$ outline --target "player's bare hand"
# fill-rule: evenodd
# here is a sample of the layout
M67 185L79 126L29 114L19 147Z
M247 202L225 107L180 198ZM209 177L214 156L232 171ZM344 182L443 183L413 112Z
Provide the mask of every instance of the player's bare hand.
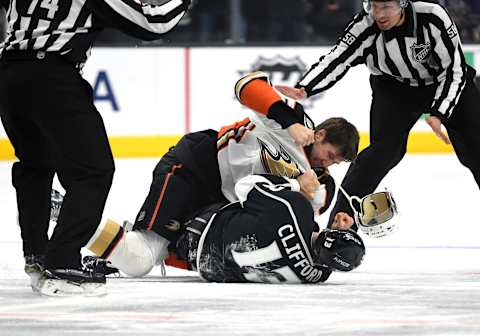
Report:
M315 194L316 190L320 187L320 184L314 171L312 170L308 170L303 174L297 177L296 181L297 180L300 186L300 191L307 199L312 200L314 199Z
M349 215L348 214L343 212L340 212L335 215L334 220L331 227L332 229L341 230L346 230L350 229L354 222L353 218Z
M301 100L307 98L307 93L304 88L296 88L288 86L278 85L273 87L279 91L279 92L286 96L295 100Z
M288 127L287 130L290 135L298 145L302 146L306 146L311 144L315 141L314 132L314 131L304 126L299 123L295 123Z
M431 128L438 138L444 142L446 144L451 144L451 143L447 135L442 129L442 125L441 121L438 117L434 116L429 116L426 120L427 123Z

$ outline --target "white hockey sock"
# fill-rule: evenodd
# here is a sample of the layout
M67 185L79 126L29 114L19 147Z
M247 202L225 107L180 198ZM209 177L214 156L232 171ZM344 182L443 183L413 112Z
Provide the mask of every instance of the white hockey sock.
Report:
M114 267L131 276L140 277L149 273L154 266L162 263L168 254L168 248L169 241L152 231L138 230L140 231L130 231L120 240L107 259L111 262Z
M168 254L168 248L169 241L152 231L142 230L125 232L123 228L117 223L109 219L100 225L95 233L87 245L87 248L96 255L110 261L114 267L129 275L138 277L146 275L156 265L161 264Z

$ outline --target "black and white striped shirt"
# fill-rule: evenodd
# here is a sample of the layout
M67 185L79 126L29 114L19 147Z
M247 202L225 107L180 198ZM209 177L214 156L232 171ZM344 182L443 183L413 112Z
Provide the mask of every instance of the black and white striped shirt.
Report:
M412 86L420 86L437 85L436 95L431 105L431 113L439 113L445 117L449 117L458 100L465 85L467 68L459 37L455 25L443 7L437 4L422 2L412 2L405 10L405 20L404 25L382 32L378 27L373 19L363 11L357 15L347 27L343 35L329 53L321 57L318 63L314 64L297 85L305 88L309 96L325 90L331 87L346 74L350 67L360 64L366 64L372 75L384 75L391 76L399 81Z
M8 21L7 37L3 45L2 51L19 50L34 51L57 52L76 62L84 62L87 58L91 47L98 33L105 27L113 27L140 39L147 40L157 39L170 30L179 22L188 7L190 0L177 0L163 1L163 5L152 5L146 4L139 0L10 0L9 8L7 13Z

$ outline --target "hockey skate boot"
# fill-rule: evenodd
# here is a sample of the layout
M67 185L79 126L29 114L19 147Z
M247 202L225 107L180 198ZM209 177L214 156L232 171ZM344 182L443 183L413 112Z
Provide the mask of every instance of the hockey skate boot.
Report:
M26 255L25 258L25 263L24 270L26 274L30 277L30 281L32 290L37 291L39 278L41 277L44 267L45 256L41 255Z
M65 296L100 296L106 294L106 279L104 274L94 272L94 271L75 269L46 269L42 274L38 282L38 292L43 295L48 296L54 296L58 297Z
M108 275L112 274L116 276L120 276L119 270L111 265L111 262L96 256L85 256L82 261L85 270L101 274Z

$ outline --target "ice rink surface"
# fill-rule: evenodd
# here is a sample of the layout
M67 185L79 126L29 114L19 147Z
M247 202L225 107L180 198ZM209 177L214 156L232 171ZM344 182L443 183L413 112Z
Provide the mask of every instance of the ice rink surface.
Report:
M0 208L2 215L0 242L0 335L236 335L361 335L370 336L413 335L480 335L480 222L477 211L480 204L480 193L471 175L453 155L426 156L408 155L383 181L380 188L387 187L393 192L401 212L401 223L397 232L389 237L374 240L366 238L367 254L363 264L352 273L334 273L326 283L319 285L223 284L204 283L195 274L167 268L167 277L161 278L158 269L146 278L109 278L108 295L98 298L44 298L33 293L24 272L19 230L16 224L15 195L10 183L10 162L0 162ZM147 193L155 160L116 160L117 170L104 215L118 221L134 218ZM332 169L332 174L340 179L347 166Z

